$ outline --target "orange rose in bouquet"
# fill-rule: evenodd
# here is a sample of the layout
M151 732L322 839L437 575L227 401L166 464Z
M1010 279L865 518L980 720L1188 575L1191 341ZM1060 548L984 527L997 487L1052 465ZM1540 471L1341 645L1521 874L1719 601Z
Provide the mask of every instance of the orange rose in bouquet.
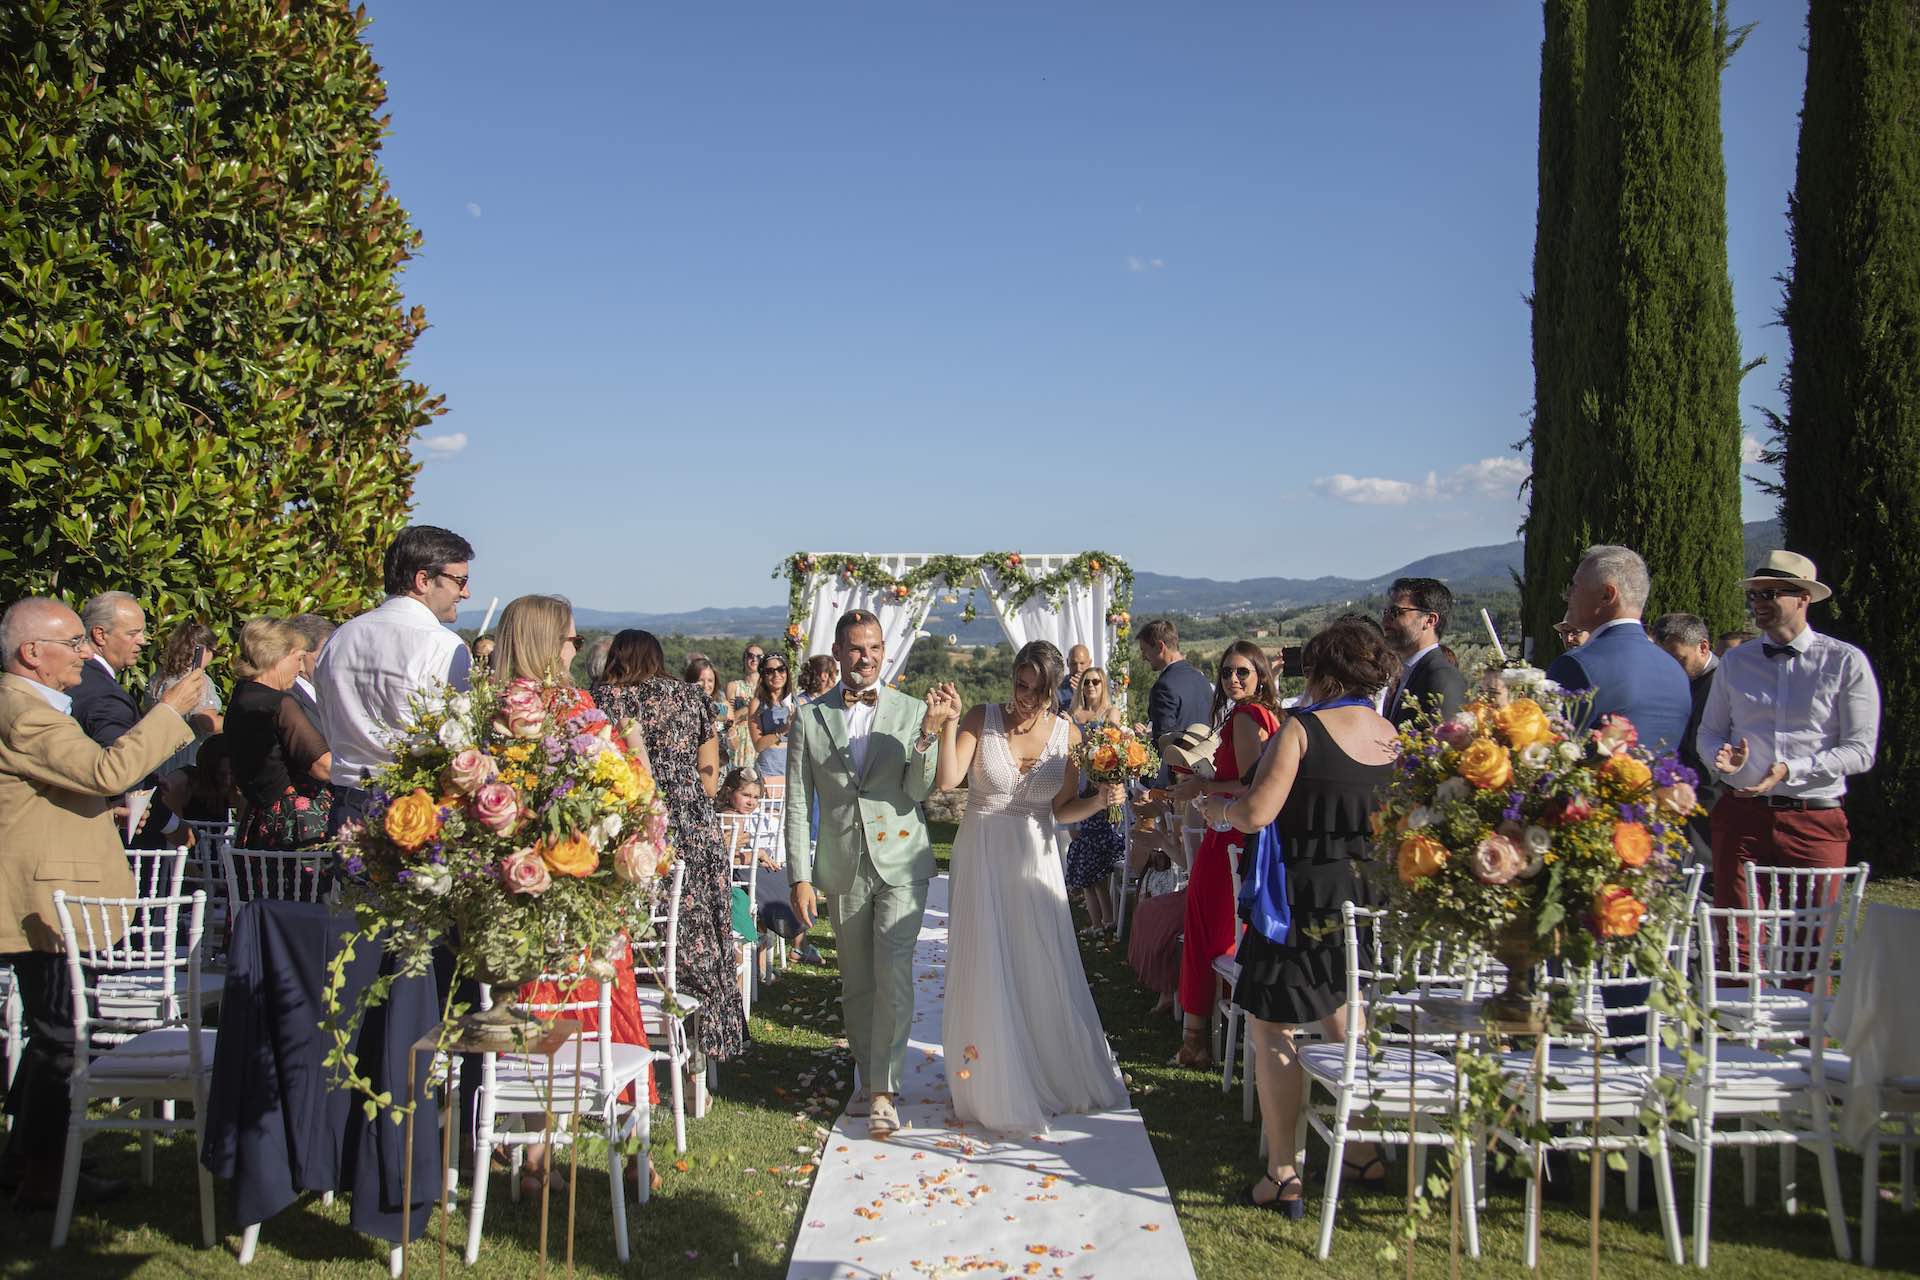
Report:
M554 874L579 878L590 876L599 866L599 854L592 841L584 834L578 832L542 846L541 855L547 866Z
M1414 835L1401 842L1398 850L1397 869L1399 877L1404 884L1411 885L1440 871L1448 861L1448 851L1439 841L1424 835Z
M1474 741L1461 752L1456 766L1459 776L1478 789L1487 790L1505 787L1511 782L1513 776L1510 754L1507 748L1489 739L1481 738Z
M1616 855L1623 865L1636 868L1644 866L1651 856L1653 849L1652 837L1647 827L1639 823L1619 822L1613 826L1612 841Z
M1511 748L1518 749L1537 743L1551 742L1555 735L1544 709L1533 698L1517 698L1495 711L1492 718L1496 729Z
M1595 898L1592 925L1594 932L1601 938L1631 937L1638 932L1648 908L1626 889L1615 886L1606 886Z
M418 850L437 834L441 826L437 803L424 789L417 789L392 801L386 811L383 822L385 833L395 844L408 851Z

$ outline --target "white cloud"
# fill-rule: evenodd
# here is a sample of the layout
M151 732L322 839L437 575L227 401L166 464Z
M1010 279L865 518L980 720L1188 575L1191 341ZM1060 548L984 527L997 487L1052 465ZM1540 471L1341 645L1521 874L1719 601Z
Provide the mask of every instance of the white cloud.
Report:
M482 207L476 202L469 201L465 204L465 208L470 217L477 219L481 218L482 214Z
M1743 463L1750 464L1757 464L1763 462L1764 443L1757 437L1751 434L1744 434L1741 443L1741 454Z
M468 437L463 431L433 436L423 436L415 441L415 446L432 457L443 458L452 457L465 449L468 443Z
M1405 505L1415 500L1437 501L1462 498L1481 499L1513 498L1530 471L1528 464L1517 457L1502 456L1482 459L1455 467L1443 476L1432 470L1419 482L1338 473L1313 480L1312 489L1321 496L1357 505Z
M1126 269L1130 272L1137 273L1163 269L1166 265L1164 259L1156 257L1150 258L1130 254L1125 260Z

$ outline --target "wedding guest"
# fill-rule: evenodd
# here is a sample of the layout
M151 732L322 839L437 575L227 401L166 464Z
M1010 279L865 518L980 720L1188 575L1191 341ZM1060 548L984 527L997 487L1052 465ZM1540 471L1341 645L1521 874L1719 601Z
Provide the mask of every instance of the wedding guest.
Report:
M735 762L752 763L758 753L754 745L750 710L760 678L760 665L764 657L763 647L756 642L748 644L742 655L742 677L728 683L724 695L730 709L728 731L731 735L732 750L730 754Z
M1181 937L1187 890L1181 883L1171 857L1163 847L1152 846L1142 866L1138 903L1132 914L1128 934L1128 964L1145 987L1160 994L1152 1012L1157 1015L1171 1013L1179 985L1181 954ZM1133 838L1136 848L1143 847L1152 833L1136 828Z
M1561 654L1547 667L1547 678L1569 690L1591 692L1584 728L1611 716L1623 717L1635 727L1640 743L1657 755L1680 747L1692 707L1686 675L1653 643L1640 618L1651 588L1645 560L1625 546L1603 544L1588 548L1575 572L1567 599L1567 620L1590 631L1588 640L1577 650Z
M839 682L838 664L830 654L820 654L808 658L802 668L799 693L796 699L796 708L830 693Z
M729 864L734 869L746 867L750 858L757 862L752 900L748 908L748 920L755 923L763 904L784 902L790 889L782 866L763 850L757 852L753 828L745 822L724 826ZM738 767L728 771L714 799L714 807L719 812L748 817L758 810L762 797L762 781L757 771L750 767ZM735 886L734 932L738 937L753 939L757 969L763 981L769 978L772 946L775 936L772 931L754 927L750 934L741 928L738 897L744 891Z
M71 1107L67 1085L76 1054L72 991L52 898L54 892L131 898L138 892L122 844L112 802L193 738L185 719L205 700L205 673L188 673L154 707L103 748L71 717L70 692L93 661L88 634L75 611L55 599L26 598L9 605L0 622L0 850L0 963L11 968L28 1035L6 1097L11 1126L0 1176L17 1189L15 1203L25 1209L51 1209L60 1191ZM75 1170L78 1203L95 1204L125 1192L126 1182Z
M317 660L313 681L331 761L332 824L362 817L366 806L365 787L373 772L393 760L388 736L407 721L413 695L442 682L461 690L469 687L472 655L450 627L461 601L468 598L473 547L461 536L436 526L416 525L404 529L386 551L383 568L384 603L340 625Z
M1379 621L1389 644L1402 665L1385 698L1385 714L1398 729L1416 720L1439 721L1454 716L1465 702L1466 681L1442 643L1453 605L1451 589L1437 579L1405 576L1392 582Z
M300 633L305 644L300 671L289 693L316 728L321 726L318 697L312 681L321 656L336 627L330 620L318 614L306 613L291 618L290 622Z
M1127 847L1124 829L1110 822L1104 809L1074 825L1065 860L1065 882L1068 890L1080 889L1090 923L1080 934L1091 938L1115 927L1111 882L1113 871L1125 860ZM1088 666L1080 672L1068 714L1084 736L1098 727L1123 723L1122 711L1109 696L1107 675L1103 668ZM1083 779L1082 795L1092 794L1096 784Z
M610 650L614 637L610 635L601 635L588 642L582 656L582 660L589 685L600 682L603 678L608 662Z
M1150 620L1136 634L1136 646L1143 662L1157 674L1148 699L1149 730L1156 745L1190 725L1206 722L1213 692L1205 676L1182 656L1178 630L1171 618ZM1152 785L1165 789L1173 780L1171 770L1165 764Z
M71 691L72 715L87 735L104 748L112 745L142 718L137 700L121 683L121 676L135 665L148 642L145 613L135 598L122 591L104 591L87 600L80 615L92 652L82 667L78 684ZM158 770L139 780L135 790L156 790L131 844L142 847L157 847L167 844L178 829L179 818L168 810L158 790L161 778ZM203 680L198 687L210 692L211 684Z
M1759 638L1757 632L1741 629L1723 632L1718 638L1715 649L1717 655L1724 657L1728 651L1750 641Z
M1212 1069L1208 1030L1216 1002L1215 960L1234 952L1237 932L1236 864L1246 840L1225 823L1216 821L1209 826L1191 863L1184 920L1179 996L1185 1019L1183 1041L1174 1065ZM1267 742L1280 726L1278 696L1269 662L1258 645L1244 640L1234 642L1223 653L1209 722L1219 724L1219 745L1213 755L1210 777L1195 776L1173 787L1169 795L1177 804L1198 797L1237 797L1245 790Z
M483 673L490 665L496 645L495 637L489 633L477 636L470 649L470 665L474 672Z
M1707 699L1696 740L1697 753L1727 790L1715 805L1711 821L1716 906L1747 906L1746 866L1839 867L1847 864L1850 835L1844 805L1847 777L1873 767L1882 705L1876 678L1867 656L1857 647L1811 629L1809 607L1832 597L1809 558L1783 550L1770 553L1744 582L1748 605L1763 639L1726 652Z
M682 669L682 681L697 687L708 704L717 726L716 741L719 766L723 771L733 765L731 736L726 730L729 714L727 705L719 695L718 674L711 661L702 654L690 654Z
M760 676L749 710L749 721L753 728L752 743L756 752L755 767L767 782L769 794L779 794L784 782L786 763L786 743L794 706L789 684L790 674L784 657L774 655L764 658L759 665ZM773 785L776 778L782 780L780 785Z
M179 812L189 822L224 822L229 820L238 806L239 796L234 782L230 754L224 732L211 735L201 743L194 764L184 771L186 776L184 804Z
M1589 630L1566 618L1554 625L1553 629L1561 642L1563 650L1577 649L1585 644L1590 637Z
M678 933L678 975L681 986L701 1002L696 1046L707 1055L722 1061L737 1056L745 1046L746 1026L740 994L734 982L731 867L711 798L718 785L716 727L708 702L697 689L668 677L659 640L646 630L628 629L613 637L603 681L592 689L596 704L618 723L637 718L655 778L669 806L673 845L685 867Z
M198 619L187 619L175 625L169 633L141 701L143 711L152 709L169 688L191 671L208 666L215 657L214 632ZM196 740L161 766L159 773L165 775L192 764L199 749L207 737L220 731L223 721L221 701L212 681L208 679L205 705L195 710L188 720Z
M1389 778L1396 753L1395 727L1373 709L1373 699L1402 667L1376 630L1357 618L1331 622L1304 647L1308 702L1291 713L1242 796L1207 798L1207 817L1250 836L1275 823L1284 875L1288 926L1281 937L1268 936L1275 903L1255 904L1255 919L1237 949L1241 972L1232 999L1246 1012L1267 1147L1264 1176L1241 1194L1243 1203L1304 1217L1303 1191L1294 1162L1297 1122L1305 1090L1292 1029L1318 1021L1329 1041L1344 1039L1349 1015L1341 909L1347 901L1369 906L1375 898L1359 864L1370 855L1368 818ZM1367 1186L1384 1184L1385 1169L1373 1144L1355 1144L1344 1172Z
M1711 645L1711 633L1705 620L1693 614L1667 613L1656 619L1649 630L1654 642L1678 662L1688 678L1692 708L1678 753L1681 762L1694 770L1698 779L1697 800L1708 813L1689 818L1686 823L1695 863L1711 869L1710 813L1723 789L1699 756L1696 742L1697 734L1720 662Z
M1092 667L1092 655L1085 644L1075 644L1069 649L1066 659L1066 676L1058 690L1057 711L1063 714L1070 713L1074 703L1074 695L1082 675Z
M331 764L325 741L289 693L305 654L305 638L290 622L259 617L242 626L234 669L237 679L224 733L234 780L247 806L238 831L237 846L245 849L290 850L310 847L326 840L332 795L327 785Z

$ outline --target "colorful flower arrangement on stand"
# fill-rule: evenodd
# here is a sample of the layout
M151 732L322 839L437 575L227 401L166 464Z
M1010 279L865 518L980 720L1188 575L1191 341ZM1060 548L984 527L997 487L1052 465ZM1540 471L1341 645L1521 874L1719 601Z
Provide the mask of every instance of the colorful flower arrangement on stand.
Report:
M393 738L394 760L373 778L365 821L342 829L336 841L342 901L354 914L358 930L333 966L327 1002L336 1047L328 1060L354 1083L363 1084L349 1054L352 1020L365 1011L339 1008L346 963L356 942L371 941L393 957L392 973L369 994L368 1004L383 998L393 978L430 973L436 948L452 950L459 973L497 988L493 1010L462 1020L464 1036L507 1040L527 1029L512 1011L511 989L545 972L580 968L587 977L610 979L630 940L646 936L658 883L672 862L666 803L637 755L637 726L617 727L571 687L514 681L498 689L484 682L463 693L444 686L416 698L409 721Z
M1073 750L1073 758L1083 779L1099 784L1125 783L1152 777L1160 771L1161 760L1151 741L1150 732L1145 725L1110 725L1087 731ZM1107 821L1117 825L1125 819L1124 806L1110 806L1106 812Z

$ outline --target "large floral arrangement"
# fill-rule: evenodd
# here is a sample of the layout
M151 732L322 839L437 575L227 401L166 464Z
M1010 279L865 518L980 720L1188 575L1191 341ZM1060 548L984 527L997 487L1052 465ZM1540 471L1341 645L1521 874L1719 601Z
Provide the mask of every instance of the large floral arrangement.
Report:
M1615 716L1582 731L1587 703L1549 684L1536 668L1489 671L1480 698L1439 724L1416 721L1401 733L1399 760L1374 822L1383 882L1405 947L1493 952L1514 967L1554 955L1573 965L1634 957L1650 974L1665 963L1654 940L1683 908L1682 895L1665 891L1690 850L1683 823L1697 811L1696 775L1673 754L1656 756L1639 742L1633 725Z
M589 970L604 974L615 955L647 926L654 885L671 858L666 804L626 736L572 688L515 681L499 688L483 683L466 693L442 687L416 698L410 720L394 737L394 760L375 776L365 823L342 830L339 846L345 898L364 932L375 934L408 972L425 972L434 946L451 945L464 971L488 983L517 982L584 957Z

